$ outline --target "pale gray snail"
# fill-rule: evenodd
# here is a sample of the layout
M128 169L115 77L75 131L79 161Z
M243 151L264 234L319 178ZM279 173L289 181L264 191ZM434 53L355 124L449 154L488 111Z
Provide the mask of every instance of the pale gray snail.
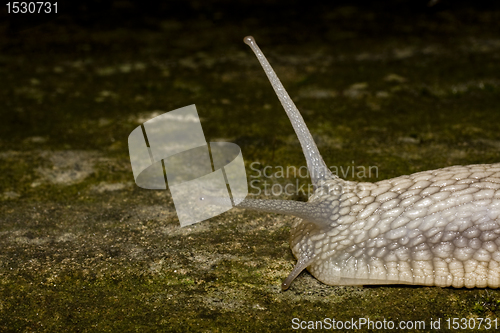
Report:
M290 120L301 144L315 191L308 202L301 202L281 200L245 200L236 207L278 213L289 214L297 217L291 229L291 249L298 262L282 285L284 291L300 273L305 268L320 281L329 285L405 284L447 287L484 287L499 288L500 281L500 164L454 166L436 170L420 172L374 183L345 181L330 172L322 158L312 137L301 115L253 38L249 36L244 38L244 42L249 45L259 60Z

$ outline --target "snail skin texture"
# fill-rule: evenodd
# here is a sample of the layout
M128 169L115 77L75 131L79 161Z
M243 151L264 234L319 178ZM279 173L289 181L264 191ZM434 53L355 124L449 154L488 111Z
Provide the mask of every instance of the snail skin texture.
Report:
M285 291L302 270L306 269L321 282L330 285L406 284L447 287L482 287L499 288L500 281L500 164L454 166L436 170L420 172L374 183L345 181L335 175L327 168L301 115L253 38L249 36L244 38L244 42L249 45L259 60L290 120L301 144L315 191L308 202L301 202L281 200L245 200L236 207L292 215L297 217L291 229L291 249L298 262L282 285Z

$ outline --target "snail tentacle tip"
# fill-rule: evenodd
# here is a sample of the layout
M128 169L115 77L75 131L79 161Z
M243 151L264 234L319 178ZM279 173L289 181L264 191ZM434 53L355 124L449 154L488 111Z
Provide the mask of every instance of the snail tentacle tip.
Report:
M245 36L243 40L245 44L250 45L253 43L255 43L255 39L251 36Z

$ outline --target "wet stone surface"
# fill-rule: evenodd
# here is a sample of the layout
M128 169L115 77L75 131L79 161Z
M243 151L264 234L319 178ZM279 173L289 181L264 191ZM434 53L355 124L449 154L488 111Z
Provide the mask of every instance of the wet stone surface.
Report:
M309 321L367 318L382 321L424 321L428 332L431 320L441 319L442 329L447 318L499 318L500 295L498 290L400 286L326 286L304 271L284 293L279 286L295 264L288 241L293 218L234 209L202 223L180 228L170 192L144 190L134 185L126 139L135 127L156 115L196 103L207 141L230 141L242 147L252 197L306 200L308 179L292 172L306 165L298 141L257 60L241 39L252 33L301 111L327 164L348 180L373 182L415 172L460 164L500 162L500 9L497 5L474 7L466 2L443 1L429 9L424 1L386 1L369 5L358 2L329 7L312 2L308 11L295 3L243 4L236 10L229 2L172 4L147 10L127 0L91 11L92 6L45 22L0 22L0 98L3 102L0 126L0 332L110 331L239 332L292 330L292 318ZM276 190L290 183L294 191L284 194Z

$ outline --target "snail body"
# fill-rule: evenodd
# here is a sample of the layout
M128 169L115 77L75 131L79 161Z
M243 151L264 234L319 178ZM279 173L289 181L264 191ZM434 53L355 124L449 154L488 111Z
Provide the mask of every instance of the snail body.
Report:
M293 215L297 217L291 229L290 246L298 262L283 283L281 288L285 291L304 268L320 281L329 285L405 284L447 287L481 287L499 288L500 281L500 164L456 166L406 175L373 183L345 181L335 175L327 168L301 115L253 38L249 36L243 39L255 53L289 117L301 144L315 191L307 202L276 200L245 200L236 207Z

